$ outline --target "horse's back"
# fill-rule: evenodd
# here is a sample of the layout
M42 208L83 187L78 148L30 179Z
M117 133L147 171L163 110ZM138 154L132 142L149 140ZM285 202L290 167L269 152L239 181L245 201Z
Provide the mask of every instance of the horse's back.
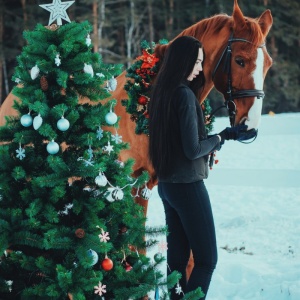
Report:
M19 100L18 98L11 93L10 93L4 101L1 106L0 111L0 126L3 126L5 123L5 116L17 116L18 114L18 113L13 107L14 100Z

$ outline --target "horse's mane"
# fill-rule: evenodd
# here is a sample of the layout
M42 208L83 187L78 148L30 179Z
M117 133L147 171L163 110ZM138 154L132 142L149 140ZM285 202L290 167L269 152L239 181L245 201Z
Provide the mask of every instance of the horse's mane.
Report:
M240 38L247 39L250 43L245 44L244 47L245 48L257 47L264 43L264 37L260 27L258 19L247 17L241 16L244 22L240 24L235 24L232 16L228 16L227 14L218 14L211 17L201 20L198 22L182 31L177 37L185 35L193 36L201 41L203 39L208 39L218 34L223 30L224 31L227 27L228 35L233 31L235 38ZM157 57L162 58L166 49L167 45L158 45L155 50Z

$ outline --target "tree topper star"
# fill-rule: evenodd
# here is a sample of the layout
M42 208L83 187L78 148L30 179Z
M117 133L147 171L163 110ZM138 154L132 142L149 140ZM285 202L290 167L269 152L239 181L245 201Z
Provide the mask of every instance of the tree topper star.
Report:
M61 2L61 0L52 0L54 1L50 4L38 5L41 7L46 10L47 10L51 13L48 25L51 25L56 19L57 21L57 25L62 25L62 19L70 23L71 22L66 12L66 9L70 7L75 1L71 1Z

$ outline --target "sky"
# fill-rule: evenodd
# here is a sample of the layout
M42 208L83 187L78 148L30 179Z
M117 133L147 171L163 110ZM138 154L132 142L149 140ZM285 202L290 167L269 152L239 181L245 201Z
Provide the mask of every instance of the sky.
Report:
M218 162L214 166L205 182L210 196L215 222L219 257L217 266L213 276L206 300L242 300L246 299L257 300L300 300L300 142L300 113L274 114L263 115L260 123L257 140L250 144L243 144L236 141L227 141L216 155ZM152 226L165 224L163 208L155 186L148 205L147 225ZM229 125L228 117L216 118L214 125L214 133L218 132ZM161 249L156 246L147 253L150 258ZM162 265L161 269L164 273L167 265ZM165 241L165 237L161 237L160 241Z

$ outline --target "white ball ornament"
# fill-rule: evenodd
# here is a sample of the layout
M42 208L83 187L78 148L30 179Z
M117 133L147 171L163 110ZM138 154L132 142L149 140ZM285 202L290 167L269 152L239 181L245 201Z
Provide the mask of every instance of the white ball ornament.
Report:
M106 114L105 119L106 123L110 125L114 125L117 121L118 117L117 116L114 112L110 111L110 112Z
M20 120L21 124L25 127L28 127L32 125L33 121L32 116L31 117L30 113L23 115Z
M124 194L122 190L120 189L122 188L116 187L112 187L108 188L109 193L106 198L109 202L113 202L117 200L122 200L124 196Z
M43 120L40 114L34 118L33 121L33 126L36 131L42 124Z
M100 172L98 176L95 179L95 183L99 186L104 186L102 187L106 186L106 185L108 181L106 177L103 172Z
M57 124L57 128L61 131L65 131L69 129L70 125L69 121L62 116L60 120L58 120Z
M50 154L54 154L58 153L59 149L59 145L53 140L52 141L48 143L47 148L48 153Z

